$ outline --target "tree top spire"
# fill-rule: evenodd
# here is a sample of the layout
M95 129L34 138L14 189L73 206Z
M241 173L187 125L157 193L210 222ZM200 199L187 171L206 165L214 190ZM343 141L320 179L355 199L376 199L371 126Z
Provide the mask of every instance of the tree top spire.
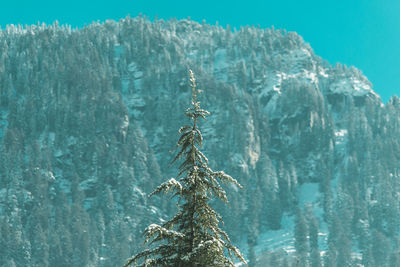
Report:
M190 82L191 82L190 86L192 89L192 103L194 106L197 100L196 83L196 82L193 71L190 68L189 70L190 78Z

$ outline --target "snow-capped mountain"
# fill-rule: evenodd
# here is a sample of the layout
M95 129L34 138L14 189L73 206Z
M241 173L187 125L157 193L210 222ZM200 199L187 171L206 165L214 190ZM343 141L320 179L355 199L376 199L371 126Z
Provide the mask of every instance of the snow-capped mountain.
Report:
M252 266L373 266L400 265L399 215L400 101L396 96L384 105L368 80L358 69L338 64L334 67L322 60L298 34L281 30L246 27L236 30L186 20L150 21L143 16L93 24L76 30L61 25L9 26L0 32L0 249L0 265L9 266L119 266L140 248L142 240L140 234L148 224L165 220L175 210L175 203L167 198L148 199L147 195L159 184L178 173L176 167L168 168L177 139L177 131L185 122L184 111L189 104L191 93L188 83L188 69L193 69L202 92L198 100L212 115L200 127L204 136L204 151L213 167L224 170L236 178L245 189L227 188L230 206L214 203L225 222L224 227Z

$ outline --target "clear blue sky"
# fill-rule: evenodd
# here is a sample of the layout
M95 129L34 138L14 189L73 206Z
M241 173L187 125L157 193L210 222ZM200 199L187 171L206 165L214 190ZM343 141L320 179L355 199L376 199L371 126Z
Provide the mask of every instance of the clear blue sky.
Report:
M156 16L163 19L176 18L181 19L190 16L192 20L201 22L204 18L207 23L213 24L217 21L224 26L228 24L237 28L241 25L259 25L264 28L272 26L298 32L311 45L316 53L333 64L340 62L347 65L353 65L362 70L372 83L376 92L381 95L384 103L394 94L400 95L400 0L294 0L213 0L192 1L170 0L117 0L109 1L63 0L53 1L1 0L0 5L0 25L4 29L6 24L36 24L38 21L48 23L58 20L61 24L69 24L75 27L80 27L97 20L118 19L124 17L129 13L132 17L142 13L152 19Z

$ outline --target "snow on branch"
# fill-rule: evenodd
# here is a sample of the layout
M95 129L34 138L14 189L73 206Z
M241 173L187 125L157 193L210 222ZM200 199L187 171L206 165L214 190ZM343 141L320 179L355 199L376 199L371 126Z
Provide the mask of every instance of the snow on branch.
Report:
M177 181L173 178L172 178L166 182L163 183L154 190L149 196L150 197L161 192L163 192L167 193L170 191L177 190L178 192L182 192L182 186L179 181Z
M153 238L157 233L157 236L151 243L160 239L166 239L164 238L170 239L179 238L183 238L185 235L179 232L165 228L157 224L151 224L145 229L144 233L146 237L145 242L146 243L148 243L152 237Z
M238 183L236 179L233 178L229 175L222 171L220 171L212 173L222 181L224 182L236 184L235 185L242 189L242 186Z

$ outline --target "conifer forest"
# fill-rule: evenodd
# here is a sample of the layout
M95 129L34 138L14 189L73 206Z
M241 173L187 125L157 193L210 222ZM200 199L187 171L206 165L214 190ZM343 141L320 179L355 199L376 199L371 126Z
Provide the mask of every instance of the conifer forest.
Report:
M400 99L395 95L385 104L359 69L339 64L333 66L313 52L312 48L298 33L272 28L244 27L234 28L195 22L190 20L150 20L144 16L92 24L76 29L57 23L20 26L10 25L0 31L0 267L69 267L160 266L341 267L345 266L400 267Z

